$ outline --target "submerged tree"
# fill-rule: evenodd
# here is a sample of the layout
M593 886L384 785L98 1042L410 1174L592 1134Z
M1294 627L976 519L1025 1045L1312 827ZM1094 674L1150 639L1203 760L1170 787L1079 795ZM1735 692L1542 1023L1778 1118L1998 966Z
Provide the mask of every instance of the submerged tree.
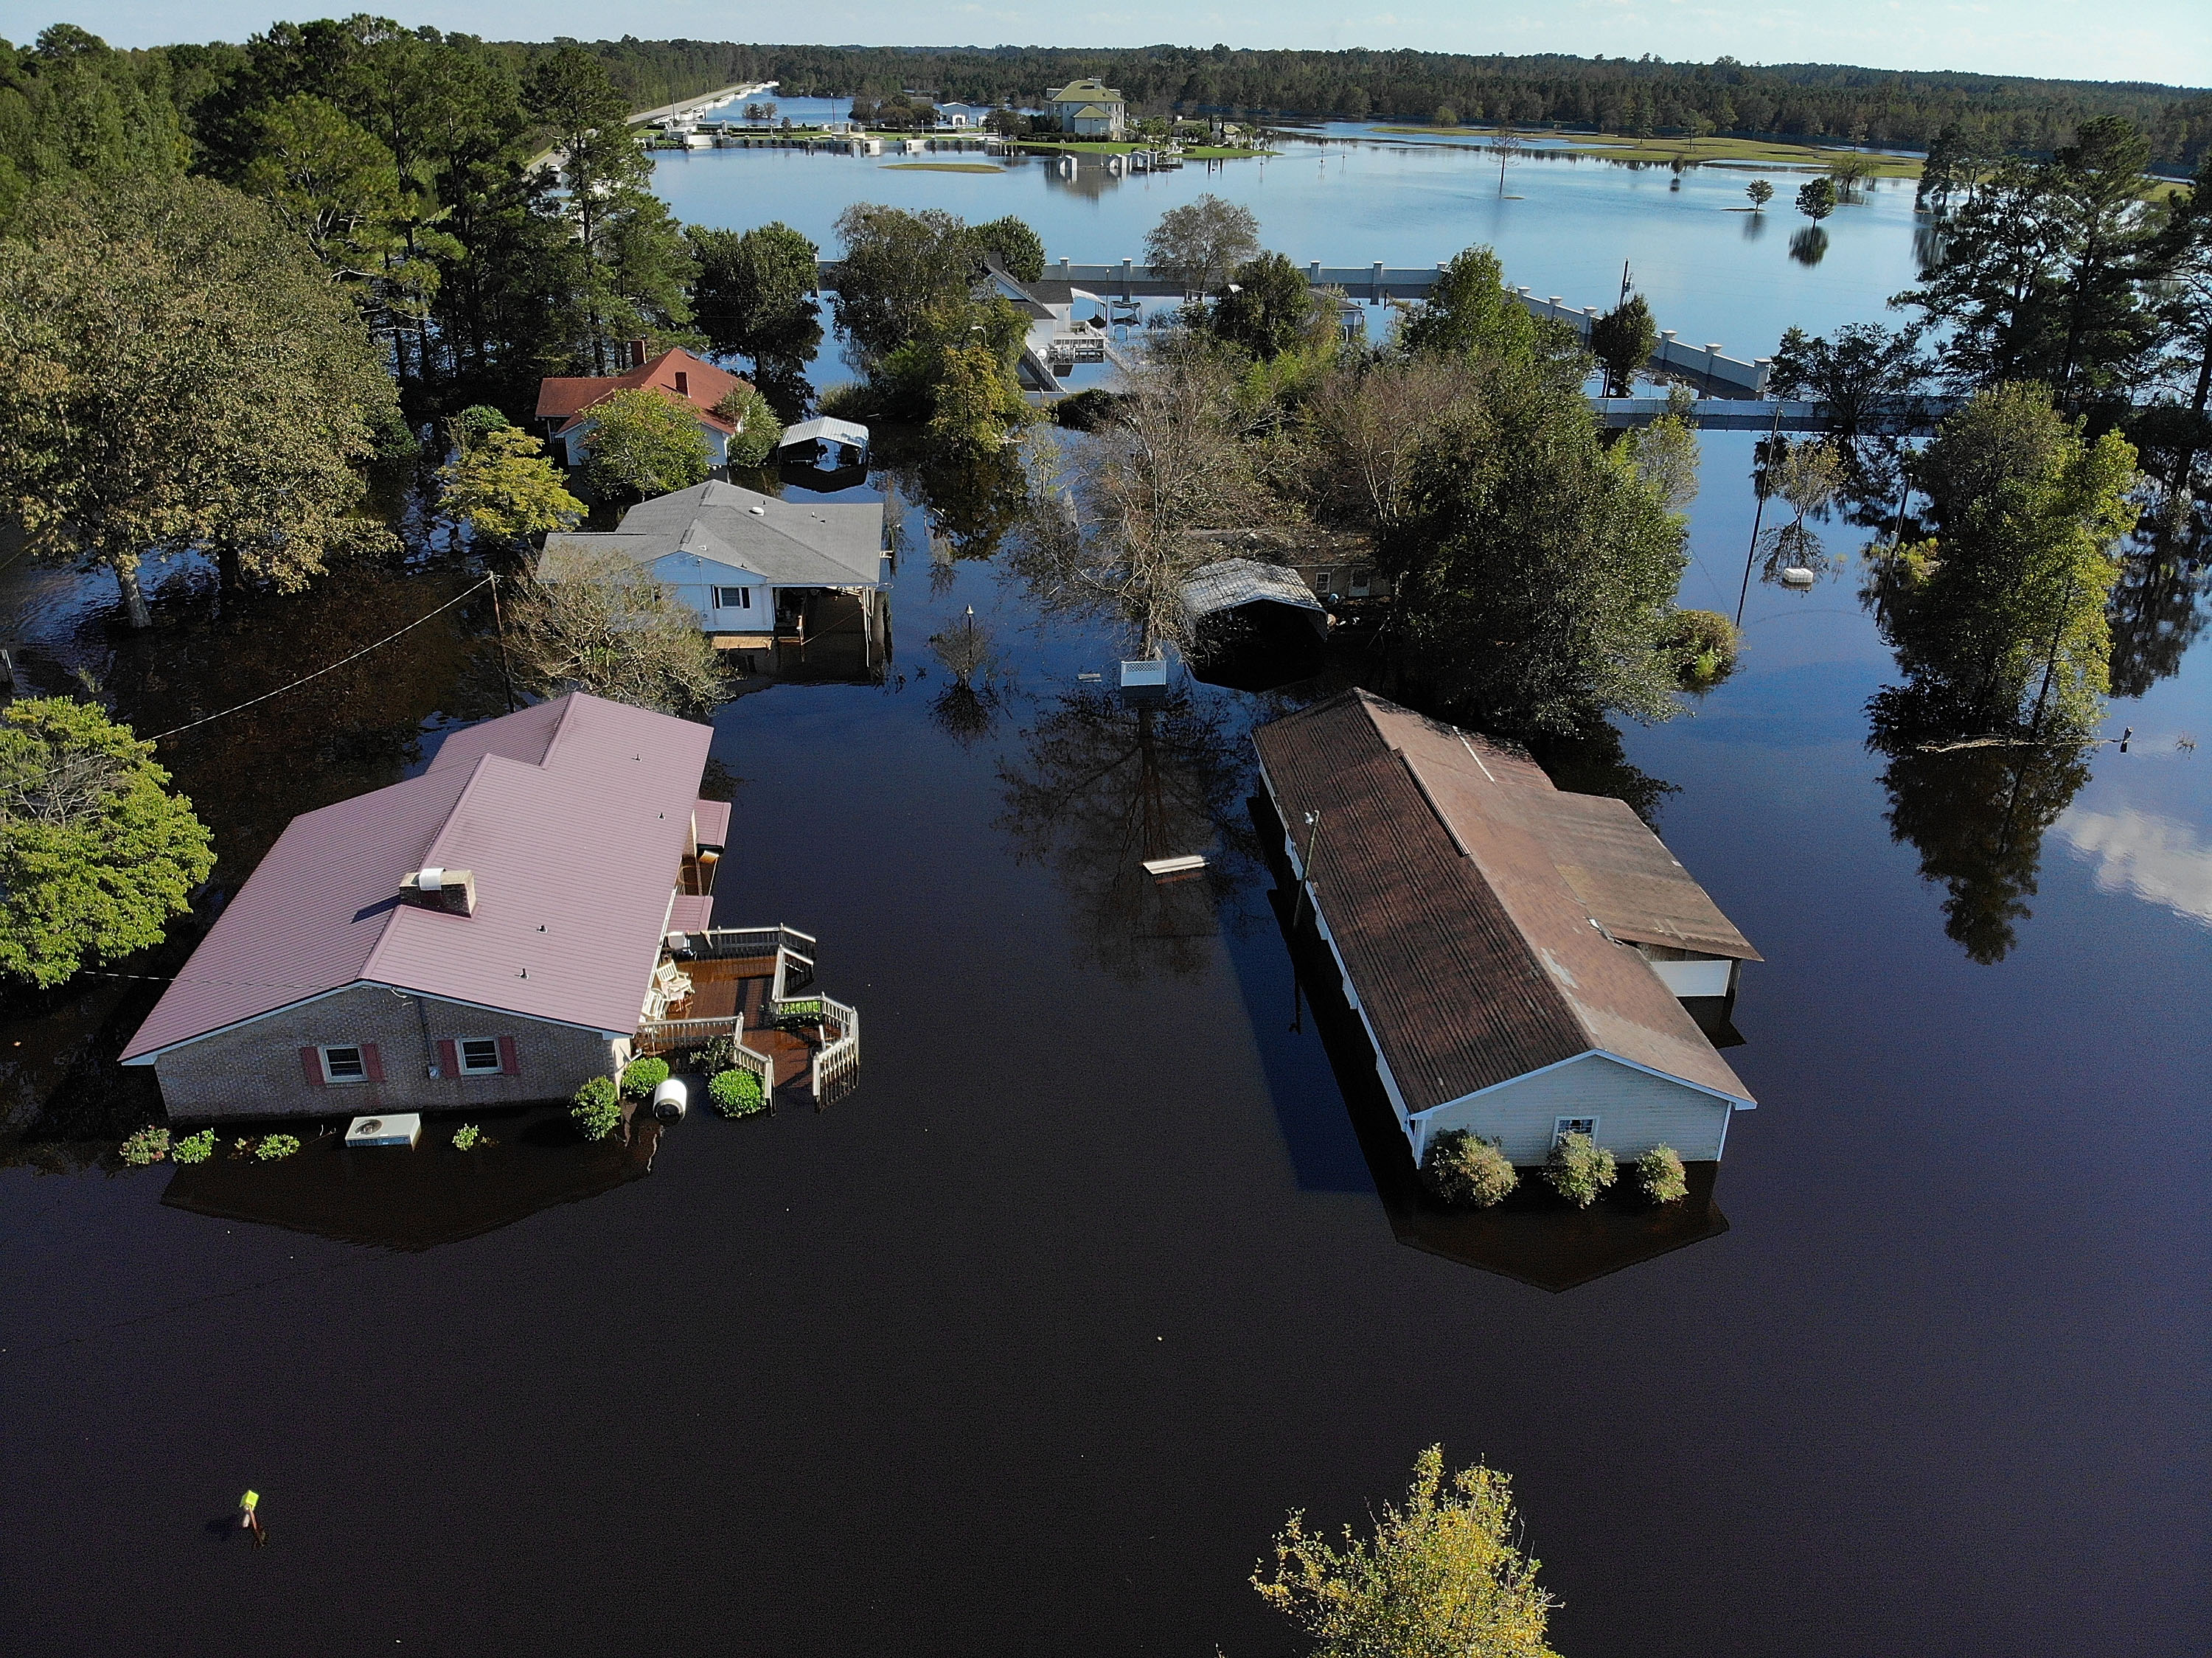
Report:
M1085 958L1131 982L1155 970L1188 978L1205 970L1218 928L1217 908L1254 860L1256 837L1243 806L1252 784L1248 750L1229 699L1179 688L1161 702L1130 704L1113 693L1086 689L1063 697L1021 735L1020 750L1000 768L1005 808L998 822L1020 860L1048 865L1068 899ZM1144 870L1144 860L1209 853L1205 870L1163 883Z
M513 613L517 650L524 672L537 689L550 695L576 689L660 712L683 714L710 708L725 695L725 672L696 612L643 567L616 554L574 555L564 551L545 564Z
M1591 325L1589 348L1605 370L1606 395L1624 398L1631 392L1636 376L1643 370L1659 343L1659 333L1646 300L1640 295L1633 295Z
M1234 268L1260 253L1258 220L1249 208L1224 201L1209 192L1182 206L1170 210L1147 234L1143 244L1146 262L1158 276L1177 283L1186 294L1206 295L1214 291Z
M109 962L161 941L170 920L188 911L191 893L213 870L211 837L186 799L168 792L169 774L154 759L155 747L88 704L61 697L19 700L0 713L0 974L42 987L63 983L88 958Z
M1554 1598L1534 1582L1541 1563L1522 1554L1509 1476L1480 1465L1446 1476L1440 1445L1420 1453L1404 1503L1385 1503L1370 1540L1345 1527L1341 1545L1305 1529L1303 1515L1294 1511L1275 1539L1273 1569L1256 1568L1251 1582L1268 1604L1295 1620L1314 1640L1313 1658L1554 1658L1545 1639Z
M298 589L337 551L389 544L388 533L356 513L364 489L358 471L398 420L393 389L358 315L302 245L260 204L206 179L185 179L44 202L26 211L22 236L0 242L0 511L20 519L34 554L114 571L131 625L151 625L137 571L147 556L196 547L214 551L231 580Z
M585 505L568 491L560 472L544 455L543 440L506 422L475 429L459 419L453 424L456 452L440 471L439 517L450 522L466 525L476 536L496 543L512 544L572 525L585 516Z
M629 495L647 498L696 486L708 478L713 467L708 444L690 407L648 387L615 393L591 408L586 434L590 455L584 470L594 489L616 498Z
M1236 266L1229 283L1208 312L1206 326L1214 336L1264 361L1334 338L1332 325L1305 274L1281 254L1269 252Z
M691 295L693 319L716 351L750 358L757 372L801 366L820 343L823 334L813 295L818 282L817 248L808 238L779 221L741 233L691 226L684 229L698 269Z

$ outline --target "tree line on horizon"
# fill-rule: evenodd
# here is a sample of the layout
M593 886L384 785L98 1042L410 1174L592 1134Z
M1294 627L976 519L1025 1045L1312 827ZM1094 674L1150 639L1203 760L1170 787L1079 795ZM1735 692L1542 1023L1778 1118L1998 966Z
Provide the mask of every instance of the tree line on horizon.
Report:
M942 100L984 105L1036 103L1048 88L1087 75L1107 80L1146 113L1199 112L1559 125L1650 137L1707 133L1924 149L1950 125L1984 153L2049 155L2087 118L2122 116L2147 136L2152 167L2166 174L2188 172L2212 137L2212 90L2147 83L2048 80L1952 71L1899 71L1842 64L1745 64L1726 56L1706 64L1550 54L1515 57L1379 50L1266 51L1168 45L1112 49L864 47L668 40L493 42L448 33L518 76L562 46L594 56L634 108L650 107L739 82L775 80L784 95L881 98L925 89ZM155 125L191 133L199 105L255 48L218 42L169 46L117 53L131 98ZM370 17L276 24L257 39L310 57L325 56ZM0 57L0 150L12 122L9 94L27 96L26 76Z

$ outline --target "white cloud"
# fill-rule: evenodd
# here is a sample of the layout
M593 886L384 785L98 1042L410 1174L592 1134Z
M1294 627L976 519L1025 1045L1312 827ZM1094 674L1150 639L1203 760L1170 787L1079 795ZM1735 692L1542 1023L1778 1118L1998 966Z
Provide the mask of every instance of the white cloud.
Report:
M2062 816L2055 827L2077 854L2094 865L2094 878L2101 891L2131 891L2136 897L2212 923L2212 845L2200 839L2192 826L2166 817L2125 808L2115 812L2087 811L2075 806Z

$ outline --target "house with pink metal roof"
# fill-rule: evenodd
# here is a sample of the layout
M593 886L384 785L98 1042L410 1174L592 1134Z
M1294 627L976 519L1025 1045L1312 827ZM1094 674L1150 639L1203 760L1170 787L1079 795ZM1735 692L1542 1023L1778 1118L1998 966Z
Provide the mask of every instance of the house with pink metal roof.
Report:
M635 1054L727 1035L770 1086L781 1081L773 1055L747 1048L742 1016L677 1020L695 994L692 959L764 958L773 997L758 998L769 1023L811 966L812 940L784 929L714 929L713 882L729 823L729 805L699 798L712 727L576 693L453 733L422 775L296 817L234 896L122 1054L123 1063L153 1067L172 1120L187 1121L472 1109L568 1096L591 1076L615 1074ZM848 1035L857 1060L857 1014L849 1027L825 1025L808 1059Z

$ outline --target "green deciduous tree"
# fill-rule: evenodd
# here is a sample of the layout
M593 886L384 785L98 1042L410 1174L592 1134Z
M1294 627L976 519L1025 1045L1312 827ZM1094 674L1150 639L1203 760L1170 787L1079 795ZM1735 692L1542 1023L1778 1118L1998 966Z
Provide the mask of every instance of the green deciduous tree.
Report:
M649 497L689 488L705 481L712 471L711 452L692 410L655 390L642 388L619 392L592 406L588 414L586 477L595 491L614 498L629 495Z
M738 429L727 440L729 465L738 467L758 467L774 455L785 429L764 395L750 384L741 384L717 404L715 413L734 423Z
M560 471L544 455L541 439L507 424L472 434L456 421L457 453L440 470L439 516L451 522L465 524L476 536L497 543L513 543L574 524L585 515L585 506L566 489Z
M1540 324L1504 284L1502 268L1494 252L1485 246L1464 249L1444 267L1424 303L1402 325L1400 340L1407 353L1518 360L1540 357L1561 363L1564 374L1571 361L1571 383L1580 384L1584 363L1570 330L1557 323Z
M716 351L750 358L758 373L771 365L795 369L812 354L823 337L813 295L817 281L817 249L811 240L779 221L741 233L688 226L685 231L696 262L697 276L691 294L692 317Z
M1776 193L1771 182L1764 179L1753 180L1746 188L1746 192L1751 202L1753 212L1762 212Z
M2046 716L2078 728L2094 720L2107 689L2111 643L2106 600L2120 573L2113 547L2134 525L2135 451L2115 432L2092 440L2058 414L2044 387L2013 385L1993 387L1945 421L1914 471L1929 499L1936 536L1893 558L1876 586L1881 623L1920 701L1948 705L1962 732L2037 729Z
M1569 731L1607 709L1659 720L1673 714L1674 665L1665 646L1675 588L1686 562L1686 522L1671 508L1668 485L1639 472L1632 450L1606 447L1595 416L1580 397L1547 384L1540 367L1526 361L1494 367L1479 403L1438 428L1414 460L1406 519L1383 542L1383 562L1396 578L1398 606L1413 671L1446 708L1484 724L1524 731Z
M927 428L933 444L952 450L984 451L1003 445L1010 428L1021 424L1028 408L999 356L986 343L980 343L948 348L939 355L933 409Z
M1312 1658L1555 1658L1545 1638L1553 1598L1534 1582L1540 1563L1522 1554L1509 1475L1478 1465L1446 1477L1440 1446L1420 1453L1404 1503L1385 1503L1370 1540L1345 1528L1341 1545L1306 1531L1302 1514L1293 1513L1275 1539L1273 1569L1256 1568L1251 1581L1268 1604L1293 1619L1313 1638Z
M1025 221L1011 215L973 227L973 233L980 247L996 256L1006 270L1015 281L1026 283L1039 281L1043 276L1046 251L1041 237Z
M386 531L355 513L363 489L356 469L397 415L392 386L356 313L302 245L259 204L205 179L180 179L46 203L27 215L22 239L0 242L0 509L19 515L36 553L114 570L133 625L150 623L137 571L149 552L198 547L216 552L232 577L294 589L320 571L333 550L386 544Z
M66 699L44 698L16 701L0 713L0 974L43 987L64 982L89 957L108 962L161 941L170 920L188 911L190 893L213 869L211 838L186 799L168 792L169 775L154 759L154 747L90 705Z
M1178 283L1187 293L1211 294L1235 267L1259 254L1258 221L1249 208L1222 200L1209 192L1166 213L1144 240L1145 259L1158 276Z
M853 340L866 363L879 360L921 331L924 317L934 308L972 296L981 266L978 250L963 220L938 209L911 213L873 203L857 203L843 210L836 222L842 250L833 306L838 326Z
M1333 322L1310 284L1307 275L1280 253L1268 252L1243 262L1232 270L1228 285L1210 307L1206 325L1216 337L1264 361L1332 340Z
M1593 321L1589 339L1590 350L1605 369L1607 396L1626 397L1659 343L1659 333L1647 302L1641 295L1632 295L1612 311Z
M1801 187L1796 194L1796 202L1799 212L1817 223L1832 215L1838 203L1838 193L1833 180L1825 176L1813 179Z

